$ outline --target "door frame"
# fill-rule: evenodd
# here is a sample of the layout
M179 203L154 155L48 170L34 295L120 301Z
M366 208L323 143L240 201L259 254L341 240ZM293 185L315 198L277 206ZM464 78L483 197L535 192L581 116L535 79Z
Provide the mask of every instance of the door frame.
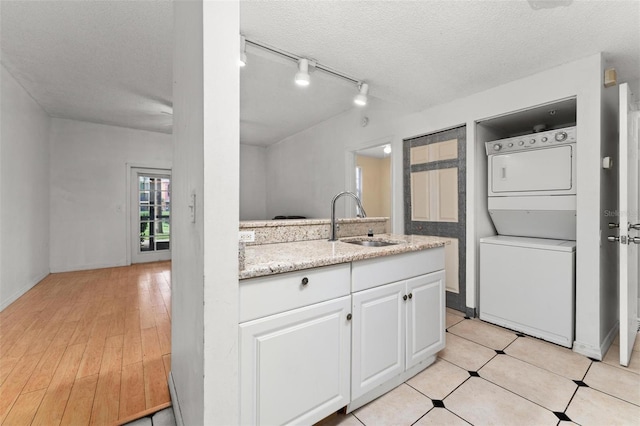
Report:
M125 166L126 198L125 207L125 214L126 244L126 265L132 265L132 238L131 231L132 233L131 221L133 204L132 206L132 186L131 177L133 169L140 169L154 171L168 171L171 176L172 166L170 163L160 163L126 163Z
M460 311L471 317L475 316L475 308L467 306L467 235L469 231L467 226L467 123L420 135L403 139L402 156L404 224L404 234L428 235L423 232L430 232L426 227L438 226L444 234L456 228L459 233L456 237L450 236L450 238L458 238L458 294L445 291L446 306ZM458 157L454 160L444 160L444 163L455 163L458 170L458 222L416 222L412 221L411 200L411 168L410 157L411 141L429 137L433 140L421 142L418 146L447 141L453 138L452 133L458 141ZM436 162L424 169L426 170L436 169L436 165L443 162ZM426 224L436 224L430 226Z

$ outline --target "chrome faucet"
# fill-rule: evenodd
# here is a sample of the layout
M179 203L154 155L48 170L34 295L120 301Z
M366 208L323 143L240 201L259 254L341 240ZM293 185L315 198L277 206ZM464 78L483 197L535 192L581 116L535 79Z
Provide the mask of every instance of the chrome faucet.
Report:
M331 203L331 226L330 237L329 241L336 241L337 227L335 213L335 209L336 201L342 196L349 196L355 200L358 208L361 213L356 216L364 218L366 217L366 213L358 196L351 192L344 191L337 194L333 199Z

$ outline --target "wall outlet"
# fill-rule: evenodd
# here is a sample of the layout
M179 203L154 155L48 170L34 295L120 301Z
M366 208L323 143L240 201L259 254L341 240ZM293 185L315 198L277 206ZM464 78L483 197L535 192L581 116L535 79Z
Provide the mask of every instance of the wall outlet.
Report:
M244 243L250 242L254 242L255 240L255 231L239 231L239 241L246 242Z

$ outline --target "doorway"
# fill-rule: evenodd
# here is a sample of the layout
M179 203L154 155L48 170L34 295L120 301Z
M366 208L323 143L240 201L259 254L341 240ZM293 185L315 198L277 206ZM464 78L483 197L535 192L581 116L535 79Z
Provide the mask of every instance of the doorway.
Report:
M467 313L466 302L466 125L453 129L409 139L403 140L403 159L405 234L411 234L437 236L448 238L451 242L445 246L446 296L446 306Z
M355 152L356 173L355 177L356 189L356 194L361 200L364 208L368 216L373 217L390 217L391 215L391 151L389 144L378 146L360 150Z
M140 263L167 260L171 260L171 171L166 169L151 169L131 168L131 263Z

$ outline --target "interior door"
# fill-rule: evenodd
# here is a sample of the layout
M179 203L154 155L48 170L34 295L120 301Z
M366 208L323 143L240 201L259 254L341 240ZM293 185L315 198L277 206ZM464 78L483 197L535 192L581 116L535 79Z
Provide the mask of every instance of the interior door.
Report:
M467 313L466 304L466 173L466 126L405 140L403 149L404 208L406 234L428 235L448 238L450 242L445 246L446 298L446 306Z
M619 179L619 190L620 234L618 238L621 244L619 261L620 327L620 365L628 366L637 333L638 299L638 244L640 244L640 219L638 215L638 168L639 112L631 110L631 95L627 83L625 83L620 85L619 108L620 120L619 127L619 149L620 156Z

